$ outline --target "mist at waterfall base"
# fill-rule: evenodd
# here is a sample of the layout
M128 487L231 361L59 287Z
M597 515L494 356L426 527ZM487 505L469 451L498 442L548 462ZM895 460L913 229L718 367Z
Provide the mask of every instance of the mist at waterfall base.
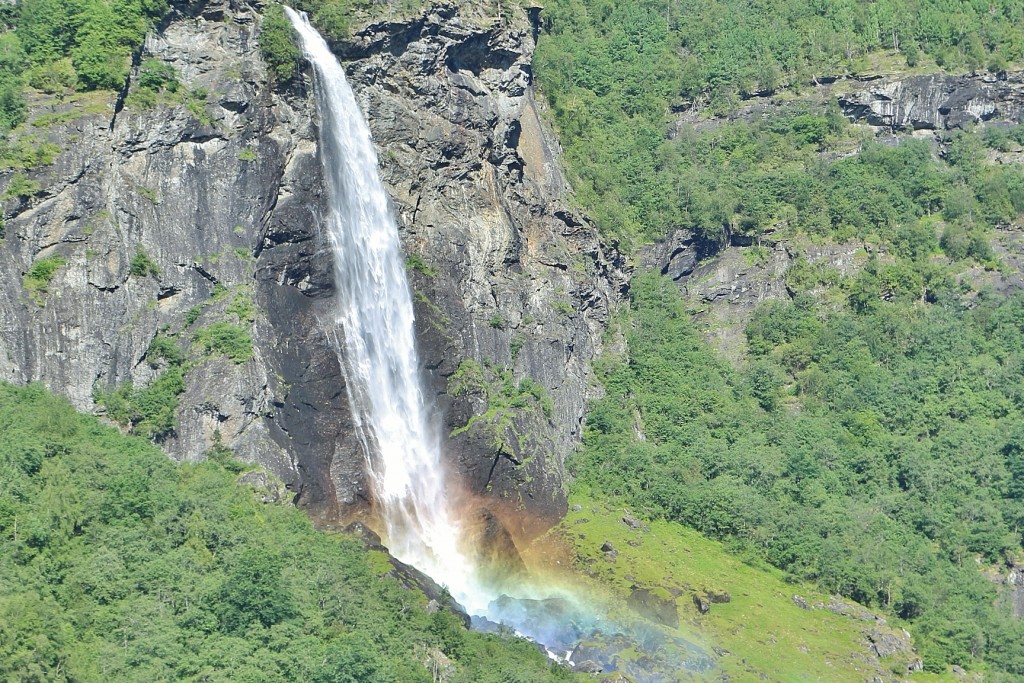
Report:
M338 294L332 331L343 370L357 434L365 451L379 529L391 554L446 587L483 631L503 625L542 644L553 657L564 658L585 637L620 631L571 591L516 571L503 576L483 566L460 519L459 490L449 481L441 455L441 437L423 393L415 344L413 308L396 224L378 170L378 162L369 131L341 65L305 15L284 8L299 37L303 53L312 66L328 209L325 221L334 256Z

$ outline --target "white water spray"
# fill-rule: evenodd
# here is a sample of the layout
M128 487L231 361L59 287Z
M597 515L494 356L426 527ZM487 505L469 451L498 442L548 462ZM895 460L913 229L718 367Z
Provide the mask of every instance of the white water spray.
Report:
M336 328L340 332L339 347L356 428L367 456L368 468L391 554L448 587L454 597L471 613L483 614L490 599L480 585L473 564L459 548L460 528L451 506L440 455L440 437L429 421L421 387L414 336L414 316L397 229L378 171L378 162L369 131L342 68L321 36L302 14L284 8L301 39L302 50L314 69L316 101L320 118L320 145L327 186L327 226L334 254L337 287Z

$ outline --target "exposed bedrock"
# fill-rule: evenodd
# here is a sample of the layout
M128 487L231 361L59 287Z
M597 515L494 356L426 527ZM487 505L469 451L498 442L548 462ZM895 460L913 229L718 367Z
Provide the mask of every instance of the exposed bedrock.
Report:
M999 76L953 75L937 74L879 81L857 92L839 95L837 99L844 113L853 120L863 121L874 126L883 126L895 129L921 129L942 130L959 128L984 121L1021 122L1024 118L1024 74L1017 72Z
M371 24L334 49L343 59L352 58L347 70L378 144L384 179L394 200L410 265L408 270L416 304L421 358L448 438L445 450L472 493L509 502L548 523L564 514L563 460L578 440L586 402L593 392L588 365L597 352L610 310L627 281L622 258L599 242L594 226L569 208L556 143L541 119L532 81L533 30L521 9L499 18L474 15L474 7L439 5L412 22Z
M179 93L139 99L136 68L123 97L96 93L60 98L39 93L31 104L31 117L46 121L19 134L61 147L52 165L0 172L0 189L29 180L27 194L3 199L5 225L0 261L0 378L19 383L38 381L69 398L79 410L103 412L95 393L125 386L146 387L168 367L146 351L157 336L171 336L185 351L185 386L176 413L176 427L159 443L175 459L198 460L218 441L278 476L316 519L329 524L366 508L370 498L341 373L330 337L334 280L326 237L320 232L323 186L309 76L274 90L258 51L261 2L218 0L178 4L136 60L157 59L175 66L183 86ZM410 260L424 373L446 436L446 453L471 492L550 522L564 511L563 460L577 442L586 399L593 392L588 366L626 276L620 257L600 244L592 225L569 209L555 144L541 122L531 83L532 28L524 13L496 17L465 16L446 4L410 21L372 24L335 48L348 62L353 84L371 124ZM208 339L226 326L240 328L252 338L251 357L229 357ZM36 262L56 257L64 260L44 286L25 278ZM140 253L155 266L140 268ZM449 392L452 375L463 379Z

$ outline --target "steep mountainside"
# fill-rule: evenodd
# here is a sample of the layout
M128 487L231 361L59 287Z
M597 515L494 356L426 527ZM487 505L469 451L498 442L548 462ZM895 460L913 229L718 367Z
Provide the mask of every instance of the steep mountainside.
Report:
M68 397L78 409L102 413L153 438L176 459L197 459L218 442L276 474L312 514L324 521L336 520L366 506L361 454L352 433L344 383L330 339L333 288L330 255L318 226L324 207L310 82L301 75L275 90L258 50L261 2L177 2L158 32L147 39L121 95L33 95L28 122L11 134L29 146L58 151L48 163L4 172L5 239L0 261L5 286L0 294L0 372L12 383L39 382ZM522 11L500 20L441 7L409 22L374 24L337 49L352 59L352 78L373 124L388 182L394 190L417 296L421 353L449 431L457 431L448 450L474 492L507 500L553 522L564 509L562 458L577 438L589 386L587 370L620 280L591 226L568 211L552 142L538 118L531 82L532 28Z

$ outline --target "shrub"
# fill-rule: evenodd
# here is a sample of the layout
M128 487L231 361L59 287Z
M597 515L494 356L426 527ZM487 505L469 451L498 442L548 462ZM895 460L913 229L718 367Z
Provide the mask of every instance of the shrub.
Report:
M159 333L153 340L148 348L144 357L152 368L158 368L161 362L165 362L171 366L181 366L184 362L184 353L178 344L170 337Z
M253 354L252 341L250 334L240 325L221 321L214 323L196 334L195 340L206 352L223 354L237 364L243 363L251 358Z
M146 253L140 244L131 260L129 268L130 274L137 277L144 277L148 275L158 276L159 270L157 265Z
M59 256L53 256L35 261L32 266L23 277L23 286L32 293L46 293L49 284L59 269L66 264L66 260Z
M14 128L24 121L26 109L25 101L20 84L12 80L6 79L0 82L0 131L7 131Z
M174 433L176 425L176 412L179 401L179 395L185 391L184 370L180 365L172 365L144 388L135 388L130 381L108 392L98 390L94 392L94 402L105 407L109 418L127 428L132 433L158 441Z
M47 64L39 65L31 69L27 75L29 85L48 94L61 94L74 89L78 80L78 76L70 59L64 58Z
M300 53L293 40L293 29L280 5L273 4L269 7L264 14L260 43L261 54L268 65L272 78L279 83L286 83L297 73Z
M41 188L38 182L29 178L21 173L15 173L9 181L3 196L6 198L17 198L22 199L31 197L38 193Z
M140 67L138 83L140 87L156 92L166 90L173 93L177 91L180 85L177 71L172 65L155 58L145 59Z

